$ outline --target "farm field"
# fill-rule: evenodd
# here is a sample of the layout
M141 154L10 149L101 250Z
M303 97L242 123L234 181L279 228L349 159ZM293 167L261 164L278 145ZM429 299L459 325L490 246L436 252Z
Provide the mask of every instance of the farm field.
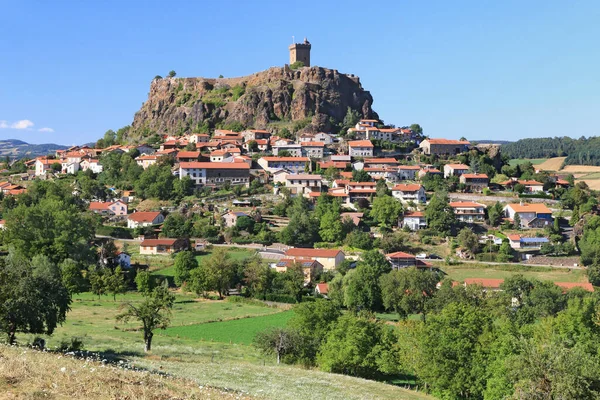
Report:
M197 340L251 345L253 340L257 333L271 327L284 327L293 314L293 311L286 311L268 315L217 322L172 327L160 332L160 335L180 337Z
M536 169L544 170L549 171L559 171L563 165L564 161L565 161L566 157L553 157L555 158L551 158L547 159L543 162L536 165Z
M74 296L72 305L65 324L57 328L53 336L47 339L48 347L52 348L63 340L68 340L72 337L81 337L87 350L97 351L142 352L143 346L141 334L138 330L140 324L134 321L127 324L116 322L115 317L120 313L120 308L124 302L139 302L143 297L135 292L117 296L116 302L109 296L98 297L88 293ZM281 308L225 301L199 300L190 295L176 294L176 302L172 312L171 327L180 327L218 321L243 318L248 323L252 324L252 318L283 312ZM162 331L156 330L152 351L159 354L211 353L217 349L222 356L228 356L255 359L259 357L252 347L242 352L232 352L229 342L217 343L199 343L198 340L159 335ZM21 340L30 338L23 335L17 338Z
M541 159L512 159L509 161L509 165L514 167L514 166L525 163L526 162L530 162L534 165L536 165L544 163L547 159L543 158L539 158Z
M545 267L531 267L524 265L509 265L461 264L463 265L451 266L440 265L440 269L448 274L448 278L461 282L468 278L504 279L516 274L521 274L528 278L534 278L542 281L565 282L587 282L585 271L577 269L569 270L569 269Z

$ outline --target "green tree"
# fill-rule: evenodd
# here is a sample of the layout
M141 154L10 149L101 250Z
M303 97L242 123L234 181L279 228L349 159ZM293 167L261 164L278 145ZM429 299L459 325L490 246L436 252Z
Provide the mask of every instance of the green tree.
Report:
M113 295L113 301L116 301L116 295L125 293L127 289L127 286L122 268L119 266L112 271L108 270L108 268L105 272L104 279L106 291Z
M83 213L76 205L52 198L45 198L38 203L30 205L20 204L15 208L7 212L5 217L6 223L3 233L4 243L10 243L16 252L27 258L37 254L46 255L55 263L70 258L78 262L89 262L93 259L93 255L90 244L95 232L95 224L92 217Z
M284 284L284 289L286 293L295 298L298 303L302 300L302 296L304 289L305 277L302 263L294 261L288 266L286 271L281 274L281 278Z
M145 295L149 295L153 290L156 286L156 283L154 277L150 272L146 271L139 271L136 275L135 279L136 287L139 292Z
M468 250L473 255L477 253L479 249L479 238L470 228L466 227L461 230L457 236L457 240L460 246L464 249Z
M176 72L174 70L170 70L172 71L169 71L168 75L170 78L174 78L176 76Z
M454 210L450 207L447 193L435 193L426 209L424 214L428 227L437 234L446 236L451 235L456 221Z
M416 124L411 124L409 127L409 129L415 133L415 134L423 136L423 131L422 127L418 124L414 123Z
M321 369L328 372L339 373L368 378L377 377L381 372L381 362L388 354L392 352L393 344L396 340L392 331L388 329L381 323L362 317L357 317L350 314L342 316L328 333L319 353L317 359L318 364Z
M437 273L429 270L424 271L420 270L415 267L409 267L392 271L381 276L380 281L383 305L386 309L391 310L399 314L400 318L405 319L411 314L421 314L424 320L427 309L427 302L435 296L437 290L436 286L440 279Z
M491 320L488 314L482 309L463 303L451 303L438 314L432 314L419 333L418 354L421 359L416 365L417 375L425 382L430 385L434 393L443 398L479 398L485 385L486 375L479 372L478 363L485 361L477 358L483 344L480 339L490 328ZM480 365L484 369L486 365Z
M372 179L370 175L365 170L361 169L362 170L353 170L352 173L352 181L357 182L368 182L372 181Z
M150 351L154 332L157 329L166 329L170 323L171 310L175 301L175 296L169 292L167 287L162 285L155 288L150 295L146 296L140 304L130 302L125 304L125 310L116 317L117 321L127 322L132 319L139 321L142 325L143 335L145 347L144 348L145 352Z
M513 259L513 251L508 240L504 239L499 249L497 257L497 262L507 262Z
M488 223L492 226L496 227L499 226L502 221L504 215L503 214L503 207L501 203L497 201L494 205L488 208Z
M265 355L276 355L277 363L278 364L288 355L293 354L298 343L298 338L296 333L292 329L274 327L258 333L255 337L253 343L254 346Z
M9 344L14 344L16 332L51 335L57 326L66 320L66 314L70 310L71 298L69 292L63 283L59 267L44 255L36 255L30 261L16 254L10 254L8 258L0 261L0 330L7 334Z
M294 70L302 68L305 66L304 62L300 61L296 61L290 65L290 69Z
M74 294L80 293L86 290L88 286L87 282L82 273L82 269L78 263L71 259L66 259L59 264L61 272L62 282L64 286L68 291L71 295Z
M374 311L382 308L381 290L379 284L379 279L381 275L390 271L391 267L385 256L375 250L362 253L362 259L358 264L357 268L348 272L344 278L344 303L351 311L356 312L363 310L369 310Z
M325 213L320 219L320 227L319 234L322 240L328 242L337 242L343 240L344 232L339 212L336 212L332 210Z
M215 290L218 292L219 298L223 299L223 294L229 290L234 274L234 265L230 259L226 248L217 248L207 260L203 262L203 266L206 273L206 279L208 290Z
M399 216L402 212L402 206L400 202L392 197L387 195L378 196L373 200L372 207L370 214L372 218L382 226L385 226L389 227L397 225Z
M181 251L175 256L175 260L174 265L175 271L174 278L176 285L181 286L188 280L190 275L190 271L198 267L198 263L192 251Z
M312 365L315 363L317 354L328 333L342 314L339 306L332 302L322 299L318 299L314 302L308 302L299 304L294 307L294 314L287 325L296 332L298 336L298 345L296 351L295 358L302 363L306 365Z
M254 257L247 261L244 270L244 281L248 288L252 296L263 299L265 299L266 295L272 287L272 282L275 274L268 264L264 263L259 257Z

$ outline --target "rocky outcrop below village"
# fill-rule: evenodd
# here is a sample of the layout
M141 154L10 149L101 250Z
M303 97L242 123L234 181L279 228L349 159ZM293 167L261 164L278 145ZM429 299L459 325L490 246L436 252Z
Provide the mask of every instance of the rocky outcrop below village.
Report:
M293 70L287 66L272 68L249 76L234 78L156 78L152 81L148 99L135 115L130 135L132 139L157 133L180 134L193 131L200 132L212 128L239 127L261 129L269 128L274 132L285 127L294 131L334 131L341 126L349 108L354 111L362 118L378 118L372 107L373 99L370 93L363 88L358 77L322 67L306 67Z

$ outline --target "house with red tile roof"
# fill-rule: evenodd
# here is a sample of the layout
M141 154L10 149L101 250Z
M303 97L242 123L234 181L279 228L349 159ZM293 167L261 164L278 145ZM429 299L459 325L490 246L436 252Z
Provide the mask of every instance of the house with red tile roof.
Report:
M402 222L398 225L403 228L405 226L414 231L427 228L427 223L423 211L408 211L403 214L400 218Z
M447 178L451 176L459 176L463 174L468 172L470 168L469 166L463 164L459 164L449 163L451 164L446 164L443 169L444 171L444 178Z
M270 156L266 156L261 158L256 162L266 171L272 173L277 170L282 169L288 170L293 173L302 173L306 171L306 169L310 169L310 159L307 157L286 157Z
M521 227L525 228L527 227L532 228L534 227L539 228L551 225L553 221L552 212L547 206L541 203L518 203L505 205L504 211L505 217L514 222L515 214L519 216Z
M120 216L127 215L128 211L128 207L126 203L120 200L113 202L90 202L88 209L93 212L98 214L107 215L115 215Z
M468 223L479 222L484 221L485 217L485 211L487 207L483 204L478 203L474 202L464 201L458 201L454 202L450 202L449 205L454 211L456 218L460 221Z
M200 157L200 151L179 151L176 156L177 163L178 162L189 162L198 161Z
M359 140L355 141L349 141L348 143L349 155L352 157L373 157L374 146L370 140Z
M400 180L416 180L418 176L418 173L421 169L421 167L416 165L399 165L397 173L399 181Z
M161 212L134 212L128 216L127 221L128 228L133 229L140 227L145 227L160 224L164 222L164 217Z
M471 173L464 173L460 176L459 181L460 183L465 185L469 192L482 192L484 188L488 187L489 181L489 177L485 174Z
M232 185L243 185L248 186L250 181L250 165L242 160L238 160L241 162L183 162L179 164L179 179L189 176L196 186L221 186L228 182Z
M301 265L303 270L304 278L304 284L306 285L310 283L314 280L315 276L319 274L323 271L323 265L319 261L312 259L299 259L283 258L274 264L274 268L277 272L282 273L287 272L288 268L292 267L295 263Z
M390 263L393 269L398 269L410 267L423 268L432 268L432 264L426 262L422 260L418 259L414 255L404 252L399 251L385 255Z
M290 248L285 253L284 257L287 258L297 260L315 260L322 264L324 271L333 270L345 260L345 255L340 249L324 249L302 248Z
M465 140L453 140L447 139L436 138L432 139L426 139L421 142L419 146L422 150L423 154L430 155L434 154L437 155L456 155L465 152L469 149L470 142Z
M326 298L327 298L328 292L328 283L318 283L315 287L315 294L320 295Z
M418 184L396 184L392 189L392 196L402 202L407 202L412 201L418 203L426 203L426 194L424 189L422 185Z
M140 244L140 255L168 255L187 249L187 241L183 239L144 239Z

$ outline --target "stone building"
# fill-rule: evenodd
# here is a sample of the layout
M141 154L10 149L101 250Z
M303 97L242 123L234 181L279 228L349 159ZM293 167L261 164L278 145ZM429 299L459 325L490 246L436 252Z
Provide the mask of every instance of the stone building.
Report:
M310 55L311 45L309 41L305 38L303 43L295 43L289 46L290 54L290 65L294 64L295 62L300 61L307 67L310 67Z

